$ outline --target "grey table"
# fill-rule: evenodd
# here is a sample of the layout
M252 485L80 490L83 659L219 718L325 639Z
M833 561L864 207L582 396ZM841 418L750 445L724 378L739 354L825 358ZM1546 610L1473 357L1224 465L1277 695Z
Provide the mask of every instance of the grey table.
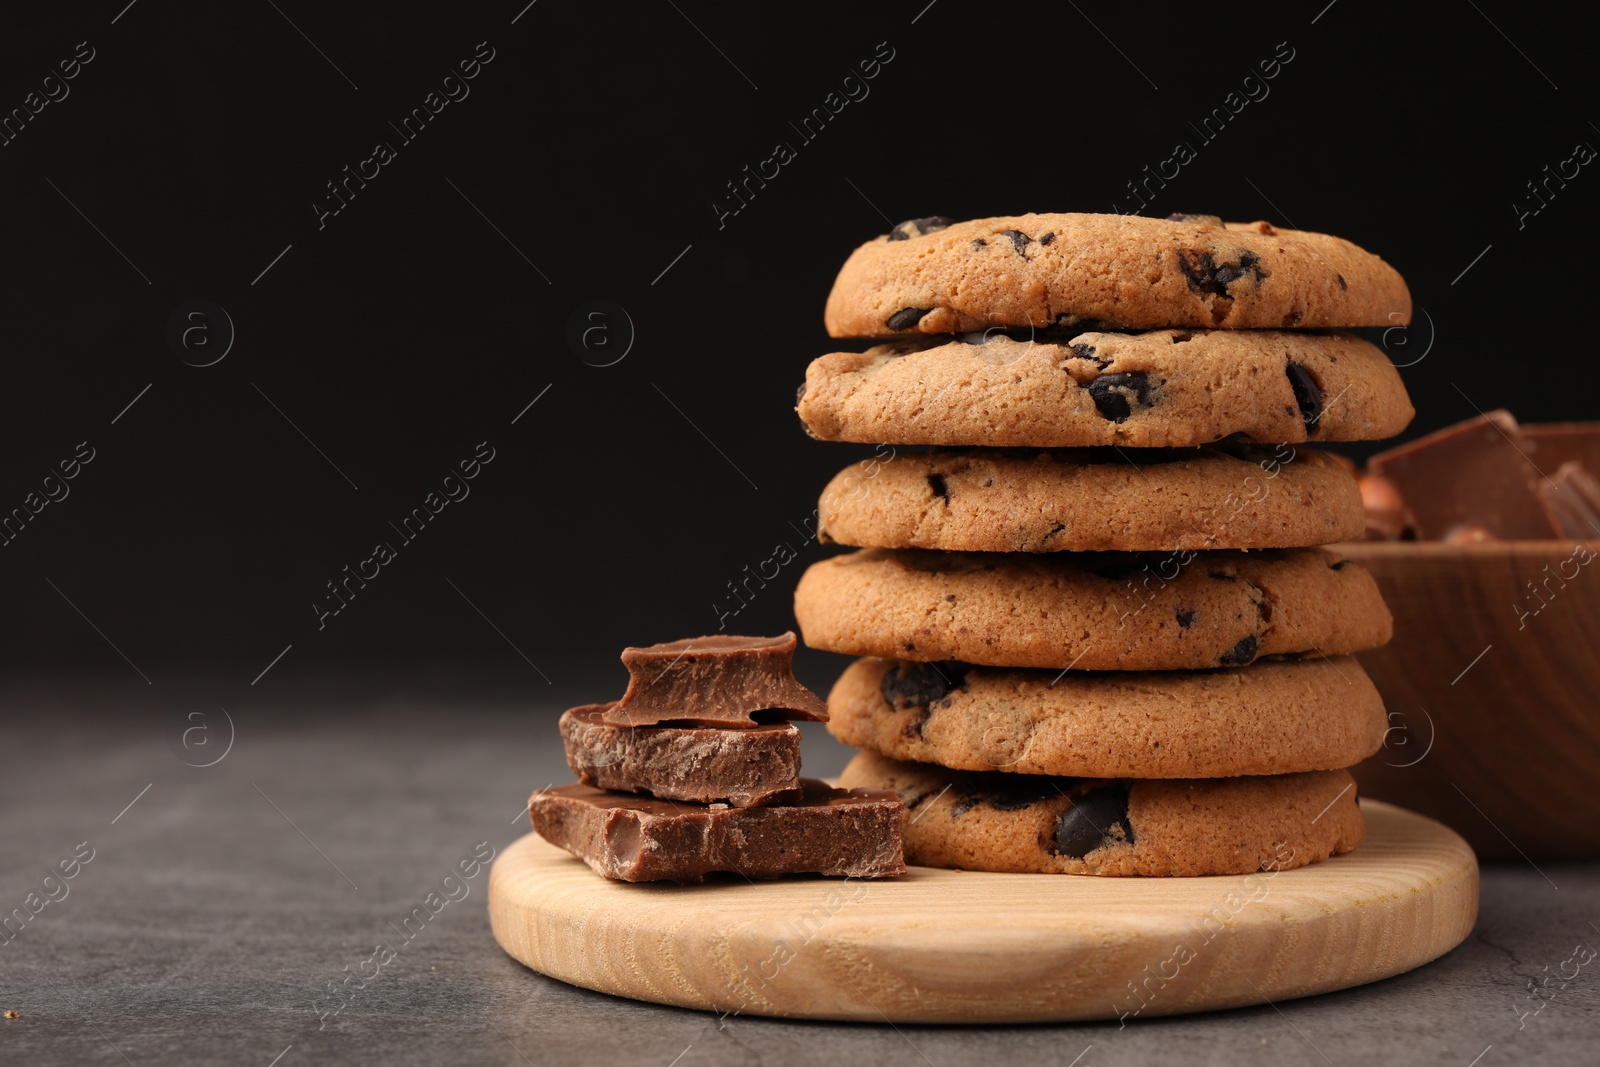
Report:
M564 700L533 677L491 678L474 669L460 674L277 675L257 689L206 677L8 681L0 690L0 910L13 917L0 949L0 1013L0 1064L378 1063L674 1065L891 1063L942 1067L979 1062L1115 1063L1393 1063L1489 1066L1518 1060L1555 1064L1600 1062L1600 959L1529 1014L1528 982L1557 973L1579 943L1600 946L1600 863L1486 868L1478 929L1466 943L1429 967L1357 990L1259 1008L1133 1023L989 1028L821 1024L705 1014L620 1000L564 985L515 964L491 940L485 908L486 873L461 880L458 865L480 847L502 849L526 830L521 806L531 789L567 778L553 724ZM397 957L331 1015L326 985L362 968L377 941L402 942L396 928L433 893L457 897L412 926ZM807 736L807 770L833 774L846 754L824 734Z

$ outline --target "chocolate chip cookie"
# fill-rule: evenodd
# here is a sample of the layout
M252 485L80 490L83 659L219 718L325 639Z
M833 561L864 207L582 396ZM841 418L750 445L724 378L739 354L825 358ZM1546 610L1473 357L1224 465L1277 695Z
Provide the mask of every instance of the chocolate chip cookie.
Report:
M1120 448L1043 452L995 449L900 452L865 472L855 464L837 475L825 489L819 505L820 540L848 545L966 551L1029 552L1295 547L1361 538L1366 524L1356 475L1324 454L1290 445L1137 450Z
M959 333L997 326L1149 329L1171 327L1284 329L1402 325L1410 322L1411 298L1403 279L1389 264L1348 241L1323 234L1275 228L1266 222L1227 223L1210 216L1185 215L1159 219L1117 214L1037 214L956 222L938 217L913 220L857 248L840 272L826 304L825 325L833 337L880 337L911 333Z
M982 871L1157 876L1236 874L1292 869L1355 848L1365 836L1353 778L1344 770L1215 779L1088 779L955 771L932 765L898 762L868 751L857 755L841 775L841 786L893 789L905 804L904 847L908 864Z
M1334 332L1163 330L1132 334L1088 332L1053 337L1047 332L990 330L947 339L914 339L875 346L863 353L832 353L812 362L796 409L811 435L820 439L871 443L1043 447L1111 445L1177 447L1207 444L1232 436L1259 442L1378 440L1401 432L1415 414L1398 373L1381 350L1353 334Z
M1096 778L1210 778L1340 769L1359 762L1379 750L1388 724L1382 700L1360 665L1348 656L1324 660L1264 661L1245 671L1103 672L997 669L964 664L861 659L845 671L830 693L829 731L846 744L898 759L928 762L955 769Z
M868 549L814 563L802 577L795 594L795 612L809 647L848 654L930 661L952 659L993 666L1091 670L1177 670L1248 665L1260 656L1302 653L1341 655L1382 646L1392 637L1392 618L1372 576L1358 565L1319 548L1257 552L1081 553L1041 556Z

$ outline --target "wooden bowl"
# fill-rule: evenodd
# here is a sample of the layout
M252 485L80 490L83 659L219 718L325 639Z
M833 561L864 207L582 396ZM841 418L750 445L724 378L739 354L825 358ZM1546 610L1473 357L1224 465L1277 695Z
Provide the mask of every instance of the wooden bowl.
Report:
M1354 770L1363 795L1396 803L1435 817L1461 833L1484 859L1592 859L1600 856L1600 612L1600 542L1529 541L1454 545L1434 542L1360 542L1335 547L1371 570L1395 618L1393 642L1359 657L1384 697L1391 724L1382 751Z

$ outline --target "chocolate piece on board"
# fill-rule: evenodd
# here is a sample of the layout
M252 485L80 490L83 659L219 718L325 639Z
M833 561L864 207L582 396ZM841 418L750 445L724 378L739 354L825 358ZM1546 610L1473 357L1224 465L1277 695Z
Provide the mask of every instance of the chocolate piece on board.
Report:
M1550 520L1563 537L1581 539L1600 539L1600 484L1583 464L1577 461L1567 461L1550 474L1549 479L1540 483L1538 489L1541 501Z
M603 721L603 713L609 705L599 704L574 708L564 713L559 722L568 764L584 785L633 793L647 793L660 798L702 803L725 802L739 808L800 799L800 732L790 723L739 727L695 726L614 726Z
M836 789L817 779L801 779L803 797L793 804L740 808L685 803L606 792L579 783L540 791L529 799L532 827L550 843L567 849L608 879L633 882L663 880L697 884L713 872L735 872L755 879L802 873L871 878L896 876L905 873L901 831L903 806L894 791L874 789Z
M747 725L759 721L803 720L827 721L826 703L794 679L791 662L797 641L793 631L774 638L717 635L625 649L621 657L632 678L623 698L604 712L602 720L612 725L643 726L669 721Z
M1522 451L1517 423L1507 411L1498 410L1435 432L1370 458L1368 470L1387 479L1403 498L1411 525L1420 539L1448 540L1459 527L1475 526L1499 540L1544 540L1561 537L1541 506L1536 488L1543 478Z

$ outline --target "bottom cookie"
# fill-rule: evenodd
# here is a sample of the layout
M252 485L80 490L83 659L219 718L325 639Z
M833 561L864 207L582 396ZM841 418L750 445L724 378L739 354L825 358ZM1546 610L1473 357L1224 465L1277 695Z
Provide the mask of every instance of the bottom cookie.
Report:
M904 849L908 864L981 871L1083 874L1118 876L1193 876L1282 870L1302 866L1357 847L1365 832L1352 777L1344 770L1215 779L1090 779L954 771L934 765L898 761L863 751L846 767L839 781L843 788L894 789L905 806Z

